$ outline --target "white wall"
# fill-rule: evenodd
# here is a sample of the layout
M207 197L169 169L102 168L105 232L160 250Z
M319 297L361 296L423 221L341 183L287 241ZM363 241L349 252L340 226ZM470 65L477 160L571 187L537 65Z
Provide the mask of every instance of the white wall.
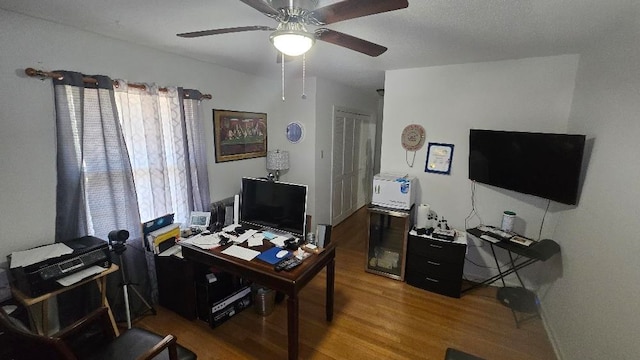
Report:
M331 224L330 212L331 190L331 167L332 155L331 150L333 135L333 115L335 106L361 111L364 114L370 114L373 122L377 121L378 95L374 92L368 94L350 87L323 79L318 79L317 88L316 123L315 158L316 214L314 224L322 223Z
M427 203L452 226L458 229L465 229L465 219L471 212L471 183L468 179L468 137L470 128L524 131L555 132L566 132L578 60L578 55L563 56L388 71L386 75L381 166L381 171L407 173L419 179L419 190L416 203ZM514 229L524 235L537 238L546 203L543 199L477 183L476 190L476 208L484 224L500 226L501 215L504 210L511 210L519 214ZM424 172L429 142L454 144L451 175ZM414 157L402 148L400 140L403 128L411 123L421 124L426 130L425 146L416 153L414 165L410 167L405 159ZM495 267L488 252L471 244L468 255L473 261L482 265ZM555 213L568 207L554 204L545 221L542 238L551 238L555 225ZM485 277L491 270L467 264L464 271L469 278ZM467 227L476 226L481 222L477 216L468 221Z
M282 181L308 185L307 204L307 214L313 217L316 211L316 189L313 164L314 160L314 147L316 123L315 111L316 103L316 84L317 78L305 78L305 91L306 99L302 99L301 85L302 81L297 74L287 74L285 100L282 104L282 114L277 123L271 123L270 132L269 146L274 149L278 148L289 151L290 161L290 169L282 174L280 180ZM289 142L286 138L286 125L295 121L302 123L304 130L302 140L296 144Z
M177 85L212 94L214 99L203 102L212 200L220 199L239 191L241 176L265 176L265 158L216 164L214 154L212 108L267 112L270 126L272 118L277 125L283 106L279 90L281 85L276 81L259 78L205 63L161 52L52 23L0 10L0 84L0 198L2 213L0 220L0 258L2 263L10 252L53 242L55 214L55 162L54 107L51 80L42 81L24 76L24 68L31 67L47 70L71 70L89 74L101 74L137 82L155 82L161 85Z
M428 203L455 228L464 229L481 223L499 226L502 212L508 209L518 213L515 231L537 239L547 203L544 199L480 184L476 184L475 199L478 216L465 220L471 211L471 183L468 179L468 137L470 128L567 133L579 55L561 56L388 71L386 75L381 166L381 171L389 171L407 173L418 178L420 187L416 203ZM489 249L480 242L470 241L464 271L465 277L473 279L486 278L497 273ZM428 142L450 143L454 145L451 175L424 173ZM537 289L554 281L563 271L560 256L541 266L537 264L520 272L528 288ZM405 125L419 123L425 128L427 136L424 148L417 152L413 169L405 161L406 154L400 143L400 136ZM552 202L544 223L542 238L553 238L564 248L563 240L554 236L559 217L565 212L573 212L576 208ZM517 281L512 274L507 280L512 285ZM505 254L498 254L502 263L506 261Z
M0 9L0 84L0 204L3 208L0 224L4 230L0 240L0 264L10 252L52 242L55 218L55 119L51 80L42 81L24 76L24 68L31 67L46 70L70 70L90 74L101 74L136 82L155 82L161 85L175 85L196 89L213 95L213 100L203 101L204 121L207 144L208 167L212 200L222 199L239 192L241 176L266 176L265 159L259 158L215 164L212 109L235 110L268 113L268 148L290 150L291 169L282 175L282 180L309 185L309 214L321 213L328 214L329 196L324 181L329 178L328 173L321 173L320 192L317 196L316 159L330 163L332 105L375 111L367 96L342 84L314 78L306 79L306 100L301 99L301 80L299 74L287 73L286 101L282 102L281 81L260 78L210 64L155 50L6 11ZM305 139L298 144L290 144L285 137L286 124L299 120L305 127ZM317 119L321 120L320 135L316 135ZM320 91L332 92L326 95L316 95ZM273 71L281 71L276 63ZM316 203L318 195L322 200Z
M637 339L640 285L637 280L640 273L640 244L637 233L637 216L640 212L640 193L637 186L640 173L639 151L640 125L638 121L640 85L640 25L636 20L630 28L615 29L606 38L594 39L592 48L578 56L563 56L393 71L387 73L381 169L406 172L419 177L422 190L417 202L427 202L446 216L455 227L463 228L470 209L470 183L467 179L468 128L476 128L579 133L587 135L586 172L579 202L575 207L552 203L545 221L542 237L555 239L563 249L560 255L525 272L525 281L538 290L545 325L560 359L636 359L640 349ZM520 218L515 230L536 238L547 201L535 197L478 184L476 191L477 208L485 223L499 226L501 210L514 209ZM408 123L420 123L427 129L427 141L454 143L453 173L449 176L423 173L426 149L418 152L413 170L401 162L405 154L399 144L400 131ZM491 265L487 249L472 242L467 256L474 261ZM466 263L465 276L479 275L477 268ZM474 217L468 226L474 226L480 221ZM638 17L638 12L626 15Z
M640 353L638 337L640 306L640 237L638 233L638 217L640 213L640 162L638 158L640 133L640 37L640 3L635 2L635 11L628 11L630 27L615 29L606 38L594 39L592 48L581 54L577 75L574 101L569 121L569 130L587 134L594 138L590 162L578 208L564 214L559 220L555 236L562 244L563 276L547 289L544 301L545 317L549 326L549 331L564 359L637 359Z
M374 120L377 116L377 101L378 97L377 93L368 94L343 84L320 78L312 77L306 79L305 89L306 99L301 99L301 78L295 74L287 74L285 104L282 110L282 116L277 129L270 127L270 145L290 151L290 168L281 178L282 180L309 185L308 208L308 213L312 215L312 229L319 223L330 223L330 209L331 191L330 187L333 108L339 106L362 111L371 115ZM289 143L285 137L285 126L292 121L298 121L303 124L305 133L304 138L300 143L296 144Z

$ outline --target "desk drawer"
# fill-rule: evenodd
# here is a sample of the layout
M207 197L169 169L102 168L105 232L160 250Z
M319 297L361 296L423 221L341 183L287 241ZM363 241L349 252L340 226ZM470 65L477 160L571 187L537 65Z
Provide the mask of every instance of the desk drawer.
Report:
M405 279L408 284L426 290L451 297L459 298L461 293L461 287L462 279L461 277L456 280L450 279L446 279L439 277L436 275L430 275L427 273L415 271L406 271Z
M438 278L455 280L462 278L463 264L463 260L452 262L437 260L411 253L407 255L407 272L417 272L429 274Z
M409 236L407 253L416 255L423 256L432 260L440 260L452 262L456 261L461 258L464 259L466 249L466 245L430 239L421 237Z

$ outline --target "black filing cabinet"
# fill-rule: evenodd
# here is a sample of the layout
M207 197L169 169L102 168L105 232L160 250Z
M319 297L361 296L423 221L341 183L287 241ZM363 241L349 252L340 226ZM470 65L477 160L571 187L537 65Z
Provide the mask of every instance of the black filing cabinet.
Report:
M190 320L198 318L209 322L209 311L212 304L230 295L242 285L237 282L241 280L228 273L213 270L209 266L173 256L156 256L156 266L159 296L159 304L164 307Z
M428 236L417 235L413 229L409 234L408 241L406 269L405 279L408 284L443 295L459 298L461 293L462 278L466 248L466 238L456 238L454 242L435 239Z
M173 311L190 320L196 319L196 299L195 276L197 265L189 261L173 256L156 256L156 268L159 296L159 304L164 307Z

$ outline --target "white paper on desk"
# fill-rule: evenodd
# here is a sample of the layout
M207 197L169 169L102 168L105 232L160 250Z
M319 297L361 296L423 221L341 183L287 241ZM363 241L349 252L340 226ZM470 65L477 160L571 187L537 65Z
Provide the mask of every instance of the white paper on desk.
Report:
M180 245L173 245L173 246L159 254L157 255L161 257L166 257L174 255L179 252L181 251L181 249Z
M233 231L238 227L241 225L237 224L230 224L222 229L223 232L229 232Z
M261 252L250 249L242 247L235 245L233 245L222 251L222 253L228 255L249 261L256 257Z
M182 243L192 244L193 245L203 249L210 249L219 246L220 238L217 234L203 235L198 235L179 241Z
M242 243L250 238L259 231L251 229L246 231L242 234L237 237L238 238L233 241L236 243Z
M96 274L98 274L106 270L106 269L96 265L87 268L79 271L60 279L56 280L60 285L65 286L69 286L79 282L86 278Z
M55 243L48 245L42 246L27 250L15 252L11 253L11 261L10 268L15 268L29 265L48 259L58 257L64 255L73 253L73 249L62 243Z
M263 245L263 241L264 237L261 233L256 233L258 234L255 234L248 239L248 246L250 246L250 247Z
M270 242L279 247L284 247L285 245L285 240L289 239L288 238L283 236L276 236L276 237L270 240Z

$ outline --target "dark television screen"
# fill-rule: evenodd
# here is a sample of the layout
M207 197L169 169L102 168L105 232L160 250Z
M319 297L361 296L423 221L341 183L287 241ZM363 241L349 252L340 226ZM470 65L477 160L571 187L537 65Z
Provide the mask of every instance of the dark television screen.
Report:
M579 181L585 141L585 135L538 133L471 129L469 139L470 143L469 162L469 179L506 189L533 195L567 204L576 204L578 197Z
M259 228L266 227L285 231L301 237L304 233L306 224L307 185L303 185L271 181L264 179L242 178L240 210L240 221Z

